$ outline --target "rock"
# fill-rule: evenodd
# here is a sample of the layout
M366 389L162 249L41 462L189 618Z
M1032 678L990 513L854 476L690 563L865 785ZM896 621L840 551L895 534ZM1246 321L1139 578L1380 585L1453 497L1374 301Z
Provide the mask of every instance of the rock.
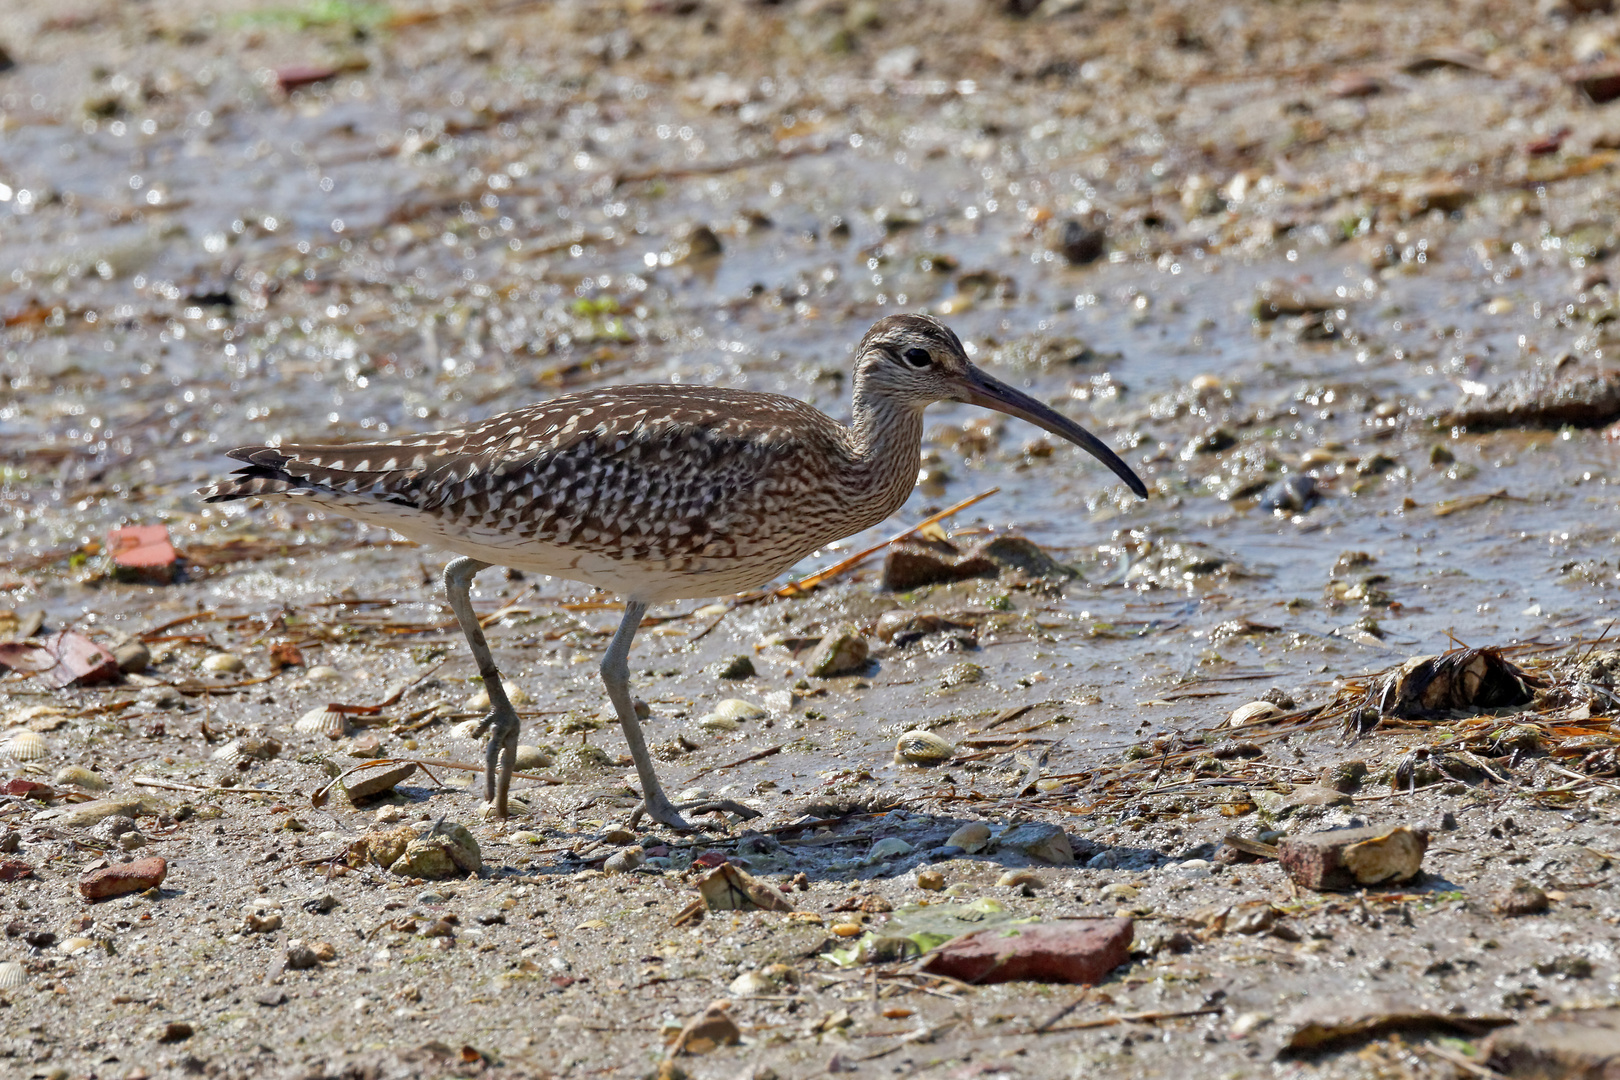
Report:
M644 849L639 846L630 846L616 852L604 861L603 870L608 873L625 873L633 871L646 861L646 855Z
M710 669L717 678L728 680L741 680L751 678L756 675L756 669L751 658L746 655L738 654L716 664Z
M988 824L981 822L970 822L956 829L946 841L946 846L957 847L970 854L976 853L986 848L991 843L991 830Z
M978 554L962 557L949 557L917 544L892 544L884 559L879 587L885 591L902 592L930 585L948 583L977 578L995 578L1001 570L992 559Z
M696 224L678 231L675 244L671 247L671 255L674 262L701 261L715 258L721 255L723 250L719 237L708 225Z
M1095 262L1106 253L1106 234L1103 229L1089 225L1075 219L1065 220L1057 233L1055 249L1071 266L1082 266Z
M1350 889L1358 886L1408 881L1421 871L1421 862L1428 843L1427 831L1397 826L1331 830L1299 837L1285 837L1278 845L1278 860L1297 884L1316 890Z
M275 86L283 93L329 80L339 75L339 69L324 65L305 65L293 64L274 69Z
M1504 428L1536 428L1552 430L1564 427L1599 428L1620 419L1620 368L1594 372L1568 369L1554 374L1542 373L1506 382L1482 397L1472 395L1456 408L1435 418L1434 423L1437 428L1463 427L1473 432ZM1620 73L1617 77L1616 95L1620 97Z
M550 767L554 762L551 755L541 748L533 745L519 744L516 749L514 767L516 772L526 772Z
M418 770L415 763L404 763L383 768L367 768L347 778L342 782L344 791L351 804L357 805L365 800L390 792L395 786L412 776Z
M1314 477L1304 474L1297 474L1282 479L1265 488L1259 497L1259 508L1276 513L1300 514L1311 510L1321 499L1318 483Z
M975 554L989 560L1000 568L1009 570L1028 578L1069 578L1077 576L1078 572L1053 558L1033 542L1022 536L1009 535L995 538L980 546Z
M877 862L911 853L914 849L910 843L899 837L890 836L877 840L869 850L865 860L871 863Z
M113 575L121 580L139 581L157 584L172 583L179 566L179 558L169 538L166 526L157 524L116 528L107 533L107 550Z
M94 871L80 879L79 888L82 895L93 901L139 892L161 885L166 876L168 866L164 858L154 856Z
M145 672L151 661L150 651L145 644L134 639L119 646L112 651L118 667L122 673L129 674Z
M869 654L868 641L853 626L841 626L828 633L814 649L806 664L807 673L813 677L826 678L852 673L865 668Z
M1053 865L1073 865L1075 861L1073 847L1066 833L1058 826L1045 823L1028 823L1011 828L999 837L999 845L1002 850L1014 850Z
M402 854L388 869L394 874L431 880L442 880L463 873L476 875L482 868L481 854L477 842L464 826L454 823L437 825L427 833L408 842Z
M314 949L304 944L301 940L289 942L286 951L286 968L293 970L304 970L316 967L319 963L319 959Z
M1069 919L1049 923L1005 925L955 938L928 955L921 967L926 971L972 983L995 983L1024 980L1090 985L1101 982L1111 970L1127 961L1135 927L1130 919Z
M1348 1040L1366 1038L1393 1030L1449 1030L1471 1035L1509 1021L1503 1016L1485 1013L1462 1002L1421 1002L1406 994L1362 990L1362 992L1308 996L1277 1027L1283 1053L1309 1053Z
M1587 1080L1610 1080L1620 1073L1620 1009L1605 1008L1573 1012L1559 1016L1528 1021L1504 1028L1491 1036L1484 1045L1484 1063L1499 1073L1516 1078Z
M946 886L945 880L942 874L936 870L928 869L917 871L916 882L918 888L928 891L942 891Z
M1620 98L1620 65L1609 61L1598 61L1576 66L1565 73L1565 81L1587 97L1592 103L1602 105Z
M995 883L999 887L1025 888L1031 891L1045 886L1044 880L1030 870L1024 869L1015 869L1004 872Z
M157 1032L157 1041L164 1043L180 1042L190 1038L195 1033L192 1024L182 1021L169 1021Z
M1515 917L1542 913L1548 910L1550 901L1546 893L1523 878L1516 880L1512 885L1494 895L1492 899L1492 907L1497 914L1509 917Z

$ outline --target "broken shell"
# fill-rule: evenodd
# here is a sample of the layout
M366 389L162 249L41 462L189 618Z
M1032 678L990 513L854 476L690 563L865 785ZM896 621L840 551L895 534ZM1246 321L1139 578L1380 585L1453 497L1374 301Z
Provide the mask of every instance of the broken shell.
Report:
M201 665L204 670L213 673L237 673L243 671L245 666L241 658L232 653L226 652L212 653L204 659Z
M36 761L47 757L50 752L48 744L38 733L27 730L21 730L14 733L4 744L4 753L13 760L20 762Z
M459 723L450 728L449 735L454 739L470 741L477 741L483 738L475 733L482 723L482 718L474 718Z
M27 980L27 973L22 964L14 961L0 962L0 990L16 989L25 985Z
M942 738L928 731L915 730L904 733L897 741L894 761L922 765L936 765L949 761L955 752L954 746Z
M333 711L323 706L309 711L294 724L294 729L300 733L321 735L335 739L346 733L348 725L346 714Z
M1239 707L1230 714L1227 723L1229 727L1238 727L1250 723L1283 715L1283 711L1271 702L1263 701L1254 701Z
M631 846L618 851L604 861L603 870L608 873L623 873L633 871L645 862L646 856L643 848L639 846Z
M73 955L87 950L94 947L95 943L93 939L87 937L75 936L63 940L58 947L61 952L68 955Z
M281 748L279 743L274 740L254 737L243 737L227 742L212 754L214 760L229 764L251 759L262 760L270 760L278 755Z
M514 767L516 771L526 771L550 767L553 762L552 756L541 747L524 744L519 744L516 748Z
M1027 887L1033 889L1041 888L1044 884L1044 880L1036 874L1026 869L1015 869L1004 872L998 879L997 885L1008 887Z
M335 682L344 681L346 678L341 671L329 665L317 665L306 670L302 683Z
M971 822L956 829L947 840L945 845L957 847L970 854L980 851L989 844L991 837L990 827L985 822Z
M106 791L110 786L107 780L92 770L82 766L70 765L58 770L53 779L54 784L74 786L87 791Z
M5 720L5 726L9 727L22 725L26 724L32 726L34 721L49 717L62 717L67 715L66 711L56 706L37 704L15 710L8 714Z

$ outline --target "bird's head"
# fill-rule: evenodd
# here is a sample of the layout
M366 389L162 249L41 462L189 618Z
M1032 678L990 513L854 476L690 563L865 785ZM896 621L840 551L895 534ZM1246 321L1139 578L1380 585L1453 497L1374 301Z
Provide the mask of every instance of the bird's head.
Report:
M873 325L858 347L855 374L856 393L919 409L939 401L956 401L977 405L1023 419L1086 450L1110 468L1137 495L1146 499L1148 490L1133 470L1096 436L1044 404L988 375L970 362L959 338L946 326L926 315L905 314L884 317Z

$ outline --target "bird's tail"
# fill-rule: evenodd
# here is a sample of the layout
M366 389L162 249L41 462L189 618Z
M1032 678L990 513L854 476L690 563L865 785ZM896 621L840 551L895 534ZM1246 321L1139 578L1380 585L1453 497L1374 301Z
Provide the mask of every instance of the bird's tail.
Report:
M280 448L265 446L249 446L230 450L227 456L248 463L227 478L196 492L205 502L216 503L270 495L351 496L362 493L389 502L412 504L410 470L401 470L394 458L398 448L347 446Z

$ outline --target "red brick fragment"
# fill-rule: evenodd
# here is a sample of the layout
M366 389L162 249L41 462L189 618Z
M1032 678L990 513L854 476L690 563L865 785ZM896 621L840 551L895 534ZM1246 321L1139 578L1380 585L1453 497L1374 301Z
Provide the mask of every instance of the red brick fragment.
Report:
M1278 861L1297 884L1317 891L1354 889L1360 886L1406 881L1420 873L1422 856L1428 846L1427 830L1383 826L1351 829L1338 829L1283 839L1278 846Z
M123 526L108 533L108 549L115 571L119 576L166 584L172 581L178 567L179 557L169 538L166 525Z
M124 864L116 865L92 872L81 879L79 888L82 895L93 901L142 891L160 885L166 876L167 863L162 857L148 857Z
M0 881L15 881L32 875L34 869L28 864L19 860L9 859L0 859Z
M996 927L956 938L928 955L923 970L971 983L984 984L1024 980L1089 985L1101 982L1111 970L1127 961L1134 934L1133 921L1127 918L1068 919L1045 923Z

